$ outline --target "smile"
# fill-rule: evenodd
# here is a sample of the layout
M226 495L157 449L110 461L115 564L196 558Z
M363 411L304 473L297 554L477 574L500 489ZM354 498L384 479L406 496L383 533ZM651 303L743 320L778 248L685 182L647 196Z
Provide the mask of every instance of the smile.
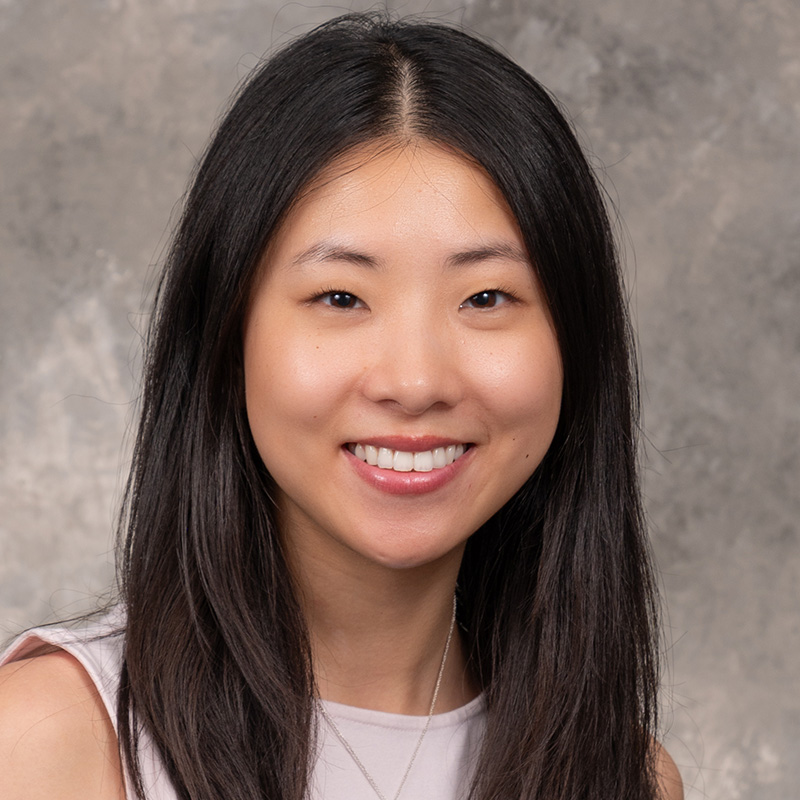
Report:
M463 455L470 445L466 444L449 445L419 452L410 452L356 443L348 443L347 447L350 452L363 462L381 469L399 472L428 472L446 467Z

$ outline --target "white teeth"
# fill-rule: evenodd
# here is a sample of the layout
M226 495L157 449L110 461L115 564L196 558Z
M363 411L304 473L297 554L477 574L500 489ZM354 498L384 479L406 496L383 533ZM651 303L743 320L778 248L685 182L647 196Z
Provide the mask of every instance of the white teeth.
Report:
M432 451L416 452L413 457L413 470L419 472L427 472L433 470L433 455Z
M385 447L378 448L372 445L364 445L357 443L348 445L348 449L359 459L371 465L400 472L427 472L445 467L464 454L467 448L462 444L435 448L431 450L418 452L396 451Z
M415 454L403 451L395 451L394 454L392 467L394 471L409 472L414 468L414 455Z

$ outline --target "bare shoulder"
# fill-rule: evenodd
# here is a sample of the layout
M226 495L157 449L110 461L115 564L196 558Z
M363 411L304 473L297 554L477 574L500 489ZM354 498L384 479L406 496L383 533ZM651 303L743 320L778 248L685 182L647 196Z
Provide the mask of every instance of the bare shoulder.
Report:
M111 721L93 683L79 662L63 650L0 667L0 765L0 797L7 800L123 800L125 796L116 737Z
M673 759L664 747L655 742L656 756L655 766L660 792L660 800L684 800L683 782L680 773Z

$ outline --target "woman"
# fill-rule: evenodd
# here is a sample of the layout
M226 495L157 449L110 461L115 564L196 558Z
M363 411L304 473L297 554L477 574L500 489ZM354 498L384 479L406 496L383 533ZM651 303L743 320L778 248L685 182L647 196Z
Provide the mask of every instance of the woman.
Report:
M260 68L231 107L200 166L163 275L148 345L142 415L121 530L121 605L88 633L37 630L12 648L2 674L2 797L291 798L317 797L624 798L682 797L677 770L655 741L657 673L656 606L636 477L635 375L612 235L597 186L568 125L546 92L518 67L486 45L452 28L359 15L336 19L290 45Z

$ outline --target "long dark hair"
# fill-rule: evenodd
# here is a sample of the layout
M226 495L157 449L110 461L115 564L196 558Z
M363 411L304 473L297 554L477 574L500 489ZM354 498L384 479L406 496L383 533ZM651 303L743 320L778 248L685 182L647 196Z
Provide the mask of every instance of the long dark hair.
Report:
M121 588L129 617L119 705L121 751L142 792L136 758L140 725L152 736L180 797L195 800L302 800L313 758L313 679L307 631L279 544L268 476L251 439L243 403L241 324L259 259L282 218L304 187L333 159L365 141L425 139L454 148L484 167L510 204L550 304L565 369L563 404L556 436L542 464L519 493L468 541L459 579L459 614L472 671L486 698L487 729L470 796L474 800L530 798L561 800L656 797L653 763L657 681L657 609L640 502L636 463L637 397L631 340L613 238L600 192L575 137L547 91L498 51L459 30L425 22L391 20L383 15L350 15L331 21L288 45L255 71L224 118L197 171L159 288L146 353L142 414L121 526Z

